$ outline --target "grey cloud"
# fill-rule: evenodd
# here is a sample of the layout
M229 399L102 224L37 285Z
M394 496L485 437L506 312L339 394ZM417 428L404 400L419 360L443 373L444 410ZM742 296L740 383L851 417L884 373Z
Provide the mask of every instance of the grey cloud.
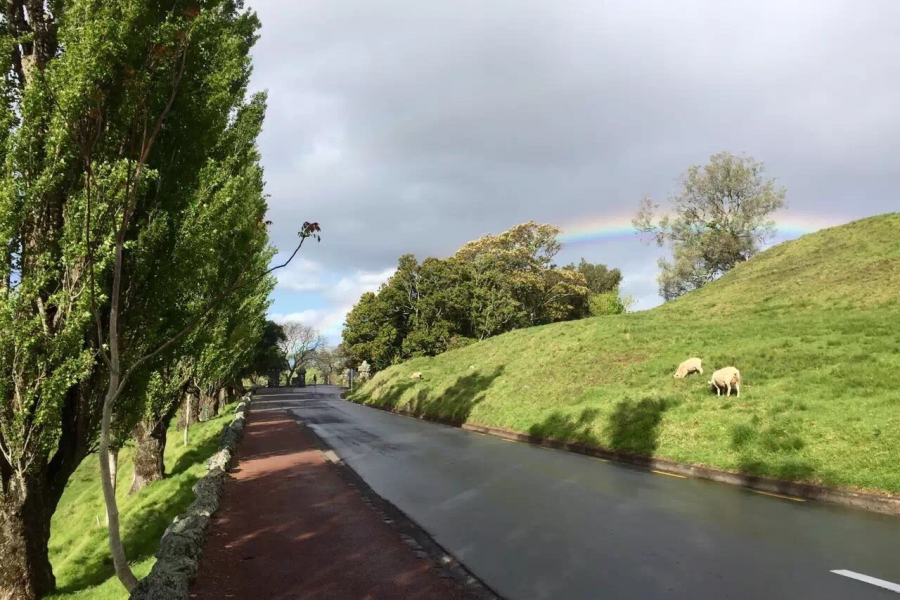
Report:
M405 252L442 256L487 231L497 232L528 219L566 224L588 216L629 214L645 192L661 199L670 194L682 170L723 149L755 155L787 188L791 208L854 217L897 209L895 158L900 150L900 53L896 53L900 6L895 0L852 2L670 2L475 0L413 2L260 0L252 3L265 25L255 55L254 86L270 90L270 109L262 141L275 243L285 248L303 220L318 220L324 228L324 240L309 256L334 271L383 270ZM628 271L645 271L658 253L635 243L567 249L564 258L599 260Z

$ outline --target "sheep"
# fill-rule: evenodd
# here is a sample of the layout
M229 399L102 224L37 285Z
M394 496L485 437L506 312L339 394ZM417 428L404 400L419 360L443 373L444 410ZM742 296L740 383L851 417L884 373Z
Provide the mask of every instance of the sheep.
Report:
M420 372L415 372L409 377L412 379L421 379L422 377L422 373Z
M715 388L718 396L720 395L721 389L727 389L727 396L731 395L732 385L737 390L737 397L740 397L740 384L741 378L739 370L734 367L725 367L714 372L709 384Z
M699 372L702 376L703 372L700 358L690 358L680 364L673 378L681 379L694 372Z

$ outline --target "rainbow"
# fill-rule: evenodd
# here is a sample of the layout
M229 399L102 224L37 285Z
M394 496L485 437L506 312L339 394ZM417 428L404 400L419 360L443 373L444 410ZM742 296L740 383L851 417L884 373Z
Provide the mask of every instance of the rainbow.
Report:
M641 240L647 238L636 233L631 223L632 215L622 216L589 217L576 222L572 222L561 227L562 232L557 239L565 245L583 245ZM836 216L826 217L810 213L786 212L775 215L777 232L776 239L782 241L796 238L818 230L846 223L853 219Z

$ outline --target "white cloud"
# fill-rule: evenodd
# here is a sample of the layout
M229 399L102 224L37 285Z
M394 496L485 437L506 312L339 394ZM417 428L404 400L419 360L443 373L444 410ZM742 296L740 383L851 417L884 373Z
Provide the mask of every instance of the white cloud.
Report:
M294 321L309 325L319 330L327 337L330 344L335 345L340 341L342 327L347 315L363 293L377 291L381 285L389 279L396 269L392 268L377 272L359 271L350 276L344 276L334 285L325 284L325 272L320 268L309 271L310 277L315 276L316 287L309 286L303 288L302 281L291 281L290 285L284 285L280 279L279 284L283 289L293 291L321 291L327 303L327 307L320 309L308 309L297 312L269 314L272 320L279 323Z
M397 269L393 267L376 272L359 271L352 276L340 279L336 285L328 287L324 292L326 297L334 302L355 304L362 294L368 292L376 292L394 273Z
M322 265L314 261L301 257L296 257L287 267L275 272L278 282L278 287L283 290L300 292L319 291L325 289L325 283L323 279L324 269ZM275 262L281 262L281 257L276 257Z

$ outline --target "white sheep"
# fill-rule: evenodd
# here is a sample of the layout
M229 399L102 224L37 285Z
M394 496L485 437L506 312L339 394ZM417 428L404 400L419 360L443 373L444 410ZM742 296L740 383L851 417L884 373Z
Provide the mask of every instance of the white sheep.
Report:
M415 372L409 377L412 379L421 379L422 377L422 373L420 372Z
M739 370L734 367L725 367L714 372L709 384L715 387L718 397L723 389L727 389L727 396L731 395L732 386L737 390L737 397L740 397L740 384L741 378Z
M701 358L691 358L681 363L673 377L676 378L681 379L694 372L699 372L702 376L703 372Z

